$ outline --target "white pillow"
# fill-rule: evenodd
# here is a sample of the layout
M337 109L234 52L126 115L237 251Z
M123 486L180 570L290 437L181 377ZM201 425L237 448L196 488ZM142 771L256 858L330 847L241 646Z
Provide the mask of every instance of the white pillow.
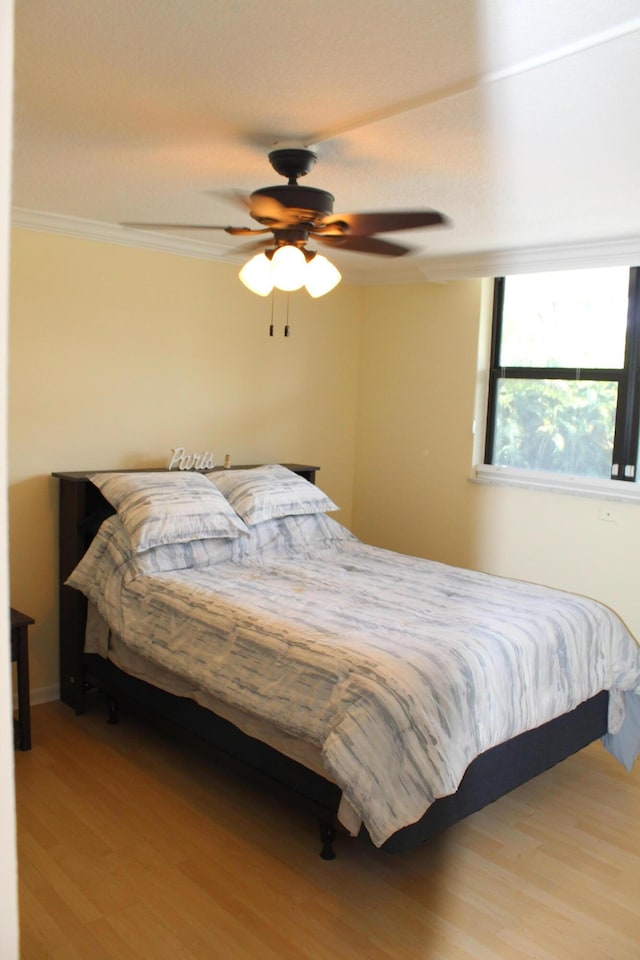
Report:
M250 536L227 541L233 562L242 562L280 557L315 557L325 546L340 547L358 542L357 538L336 520L324 513L315 514L295 515L270 520L250 526Z
M163 472L101 473L93 474L90 478L116 510L132 544L133 549L138 553L160 545L205 539L232 538L248 533L246 526L233 510L222 494L201 473L175 472Z
M243 470L234 470L214 472L206 475L224 495L236 513L250 526L264 521L281 517L334 511L339 509L327 495L312 483L282 465L269 465Z

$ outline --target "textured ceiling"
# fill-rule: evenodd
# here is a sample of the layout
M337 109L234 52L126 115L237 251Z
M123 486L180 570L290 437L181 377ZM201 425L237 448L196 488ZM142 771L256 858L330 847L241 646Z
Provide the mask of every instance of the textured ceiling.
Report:
M640 1L631 0L271 0L16 0L13 202L17 217L28 211L114 225L126 220L246 225L248 216L230 200L230 190L246 192L280 181L266 159L272 144L292 141L317 147L318 163L303 183L333 192L336 212L431 207L449 215L452 226L393 235L416 249L401 260L331 251L347 279L410 278L428 275L440 263L465 262L521 250L586 246L595 250L640 248ZM231 259L242 240L217 231L193 236L212 256Z

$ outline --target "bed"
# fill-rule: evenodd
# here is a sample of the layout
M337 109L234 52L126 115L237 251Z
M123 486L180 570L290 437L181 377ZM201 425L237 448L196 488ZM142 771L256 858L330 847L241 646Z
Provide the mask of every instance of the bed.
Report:
M317 466L272 465L186 474L164 471L110 471L55 474L60 484L60 675L62 700L82 713L90 690L104 691L112 707L122 699L140 704L192 734L201 736L297 792L321 818L322 856L331 859L336 825L389 851L405 850L495 799L597 739L629 768L640 746L640 651L620 619L604 606L586 598L393 553L363 544L334 518L335 505L315 483Z

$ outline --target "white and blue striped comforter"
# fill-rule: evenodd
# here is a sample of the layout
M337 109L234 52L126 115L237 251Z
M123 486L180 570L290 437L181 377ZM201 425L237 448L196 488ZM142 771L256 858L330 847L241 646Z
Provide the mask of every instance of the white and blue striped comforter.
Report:
M364 545L324 516L330 535L299 544L279 535L253 551L246 543L221 551L219 561L195 568L143 573L111 547L102 547L100 586L85 560L70 581L94 600L112 629L137 653L174 672L223 701L273 723L278 728L319 748L326 768L379 845L400 828L418 819L434 800L456 791L468 764L483 751L570 710L602 690L610 690L610 739L614 744L625 715L623 694L640 696L640 650L618 617L604 606L583 597L401 555ZM631 733L640 743L640 723Z

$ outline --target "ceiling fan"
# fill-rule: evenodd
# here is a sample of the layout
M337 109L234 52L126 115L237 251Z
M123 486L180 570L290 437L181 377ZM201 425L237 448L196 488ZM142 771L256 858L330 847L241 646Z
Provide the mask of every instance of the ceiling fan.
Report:
M298 248L307 265L317 258L315 252L306 249L305 245L310 238L323 245L348 251L394 257L402 256L410 252L410 247L378 238L376 234L444 225L448 222L444 215L434 210L397 211L333 214L334 196L327 191L298 184L298 179L308 174L316 163L317 155L312 149L300 147L283 147L271 151L268 156L274 170L287 179L287 183L258 189L242 200L250 216L262 226L256 228L201 224L145 223L127 222L121 226L143 229L221 230L234 236L249 236L272 235L251 244L249 250L265 248L262 258L270 262L284 248ZM268 290L249 288L265 296L275 286L281 289L296 289L304 284L303 280L296 286L283 286L278 282L267 284Z

